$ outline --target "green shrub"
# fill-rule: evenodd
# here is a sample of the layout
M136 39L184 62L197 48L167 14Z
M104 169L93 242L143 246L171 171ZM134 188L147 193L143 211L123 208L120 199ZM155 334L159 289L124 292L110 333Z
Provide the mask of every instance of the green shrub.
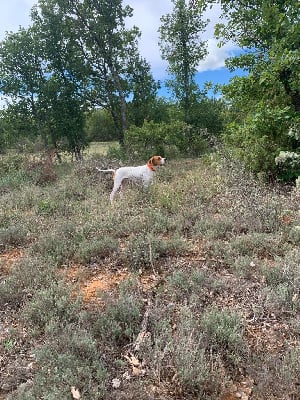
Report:
M167 278L166 285L166 292L169 293L172 299L182 303L183 299L192 305L195 304L197 308L201 307L202 301L207 296L208 292L212 291L218 284L211 276L211 274L207 272L200 269L194 269L188 272L184 271L175 271Z
M290 126L293 122L293 114L290 107L273 106L271 107L258 102L255 109L246 119L242 126L235 123L228 125L223 138L226 146L233 152L234 156L243 161L248 168L256 173L261 172L269 172L276 173L276 165L275 161L276 157L283 148L288 148L291 141L288 134Z
M135 283L130 281L121 283L119 297L115 299L108 297L105 298L106 304L105 310L100 314L98 318L93 324L93 329L94 335L105 343L112 345L122 346L135 338L139 331L142 313L143 304L140 297L138 289Z
M172 307L156 303L151 309L149 316L149 331L151 335L145 337L140 350L143 359L148 368L148 372L151 378L155 380L158 384L166 386L170 385L181 394L184 398L194 398L209 399L216 398L221 382L224 383L225 379L222 369L224 369L218 357L211 353L210 348L206 347L207 342L201 331L198 314L194 315L189 307L185 306Z
M287 245L281 242L281 237L276 235L271 235L259 233L250 234L234 237L229 241L225 242L221 240L210 241L205 244L205 248L212 259L218 258L217 259L229 265L235 265L236 261L242 257L247 257L255 259L258 258L262 259L271 257L274 258L281 255L286 251Z
M148 158L153 155L156 154L163 156L167 156L171 155L173 157L180 154L198 155L207 151L206 132L200 129L197 129L181 121L174 121L168 124L163 122L159 123L149 122L146 121L142 127L131 126L126 132L125 137L125 147L130 157Z
M16 223L11 225L6 228L1 228L0 231L0 249L4 247L5 248L11 246L18 246L26 244L28 241L28 232L26 228L23 223L17 222Z
M5 304L9 304L11 307L16 308L20 307L28 298L31 298L34 292L50 285L53 281L55 279L53 266L41 259L27 256L20 260L15 266L10 273L0 284L0 305L4 306Z
M221 220L205 219L205 218L197 221L192 229L193 235L198 236L203 236L209 239L224 239L232 235L233 227L233 222L228 219Z
M80 305L79 299L75 300L72 296L71 289L63 282L54 282L48 287L35 291L31 300L26 303L22 313L25 320L31 325L34 330L40 330L42 331L46 329L48 324L53 324L53 322L58 325L62 325L75 319L77 315Z
M104 400L106 397L106 390L108 375L102 360L102 355L98 350L96 341L89 332L76 326L70 325L57 334L56 338L44 345L34 352L38 365L38 369L32 383L29 387L25 388L20 387L17 394L14 399L30 400L39 399L52 400L56 399L67 400L72 399L71 386L79 390L80 395L82 399Z
M209 346L211 346L217 352L222 354L234 363L238 363L242 354L246 353L247 348L246 343L243 338L242 321L240 316L234 313L227 311L220 311L216 309L205 311L201 319L201 327Z
M87 263L94 262L100 259L111 256L118 250L119 244L117 240L109 236L105 236L103 237L99 237L82 241L77 248L74 255L74 260L80 263Z
M42 236L32 245L31 250L32 254L38 254L44 258L49 260L57 265L61 265L68 262L69 259L73 257L77 244L73 241L68 240L67 238L61 235L61 232L57 231L53 231L49 233Z
M128 242L126 250L126 258L130 266L130 268L135 269L146 267L146 268L153 267L154 263L161 257L173 256L183 254L187 250L187 246L185 241L181 237L177 236L171 237L167 239L163 238L160 238L153 234L149 233L150 234L138 234L131 237Z
M198 325L200 321L187 308L181 307L179 320L173 347L174 345L174 365L178 375L178 379L183 393L195 393L203 399L207 398L206 393L212 395L219 386L218 378L217 365L216 360L210 359L209 353L205 345L205 341Z

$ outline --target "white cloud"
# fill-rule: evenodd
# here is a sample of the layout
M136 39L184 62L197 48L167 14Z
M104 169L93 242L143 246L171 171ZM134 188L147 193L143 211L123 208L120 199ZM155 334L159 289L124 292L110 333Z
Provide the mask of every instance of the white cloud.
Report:
M156 79L162 79L166 78L167 63L161 59L160 50L158 44L159 36L158 29L161 24L160 20L161 16L172 12L173 4L170 0L160 1L156 2L152 0L128 0L124 2L129 5L134 9L133 16L129 21L129 26L136 25L142 31L142 36L139 45L141 55L151 64L153 74ZM224 67L226 58L232 54L237 48L231 44L226 45L220 49L217 45L217 41L214 38L214 27L217 22L220 22L221 9L219 4L217 4L205 12L204 19L209 19L209 23L206 29L202 36L203 40L207 40L208 50L209 53L205 60L201 61L198 68L199 73L209 70L215 70Z
M124 4L129 4L133 9L133 17L128 20L128 26L136 25L141 30L142 34L139 44L141 54L151 65L153 74L156 79L164 79L166 76L167 63L161 59L160 50L158 44L159 37L158 30L161 23L160 20L161 16L172 12L173 4L171 0L124 0ZM5 37L5 31L17 31L20 26L27 27L30 23L30 11L33 5L37 3L37 0L10 0L8 1L0 0L0 41ZM219 21L220 15L220 6L216 4L213 8L208 10L205 14L205 18L209 18L211 22L208 26L206 31L203 35L203 39L208 41L209 56L199 64L199 72L218 69L224 66L224 60L236 49L231 45L227 45L221 48L217 48L217 43L213 36L214 25Z
M6 32L16 32L20 26L25 27L30 24L30 11L33 5L36 4L37 0L10 0L8 1L2 0L0 6L0 40L4 40Z
M234 55L234 53L238 51L238 47L234 45L229 43L219 48L217 44L217 39L211 38L207 40L208 54L204 60L200 62L198 68L197 67L198 72L202 72L210 70L217 70L225 66L225 59Z

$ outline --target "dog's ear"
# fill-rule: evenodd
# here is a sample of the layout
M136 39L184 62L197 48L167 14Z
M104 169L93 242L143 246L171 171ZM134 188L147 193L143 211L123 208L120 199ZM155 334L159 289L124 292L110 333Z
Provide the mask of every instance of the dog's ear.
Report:
M153 165L154 157L151 157L148 162L148 164Z

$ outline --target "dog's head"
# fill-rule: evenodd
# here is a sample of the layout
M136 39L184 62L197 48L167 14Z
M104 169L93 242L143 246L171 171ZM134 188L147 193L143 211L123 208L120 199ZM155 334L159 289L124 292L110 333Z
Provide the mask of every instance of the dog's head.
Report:
M152 156L148 162L148 164L154 167L156 166L160 166L165 165L166 161L166 158L164 158L160 156L153 156L153 158Z

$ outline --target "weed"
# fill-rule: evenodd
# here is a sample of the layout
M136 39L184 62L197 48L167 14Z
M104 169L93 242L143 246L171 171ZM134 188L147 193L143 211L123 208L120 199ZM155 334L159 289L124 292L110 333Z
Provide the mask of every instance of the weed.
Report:
M52 283L55 278L54 273L54 268L43 260L39 258L25 257L17 263L11 272L9 276L0 283L0 305L9 304L11 307L18 308L29 298L30 299L35 291L46 287Z
M142 303L137 290L136 284L130 281L123 283L120 288L120 293L117 299L106 298L106 306L105 310L94 323L93 326L94 335L107 343L114 345L123 345L134 338L137 335L141 319L143 303Z
M74 260L80 263L88 263L95 262L100 259L111 256L118 250L119 246L118 242L116 239L109 237L98 237L91 240L85 240L79 244L75 252L74 256Z
M35 354L39 367L34 379L32 386L25 390L19 389L17 396L13 399L26 400L40 399L51 400L58 399L67 400L71 398L71 386L77 387L82 398L97 400L101 400L105 398L108 374L103 364L102 357L97 348L96 342L90 334L86 330L70 325L65 328L64 332L36 351Z
M187 249L186 243L182 238L174 236L168 239L160 238L150 233L146 234L142 234L136 235L130 238L127 245L126 254L127 259L129 264L132 269L153 267L154 263L161 257L172 256L183 254Z
M243 336L241 316L228 311L220 311L216 309L205 311L201 319L201 326L206 339L208 343L207 345L212 347L216 351L222 354L227 358L236 364L239 362L241 355L246 352L246 345Z
M35 292L31 300L26 303L22 312L24 319L32 326L34 330L39 330L44 331L49 323L53 323L53 321L58 325L63 325L75 319L81 303L78 298L75 302L72 297L70 288L66 287L65 283L61 282L53 282L49 287L40 289Z

